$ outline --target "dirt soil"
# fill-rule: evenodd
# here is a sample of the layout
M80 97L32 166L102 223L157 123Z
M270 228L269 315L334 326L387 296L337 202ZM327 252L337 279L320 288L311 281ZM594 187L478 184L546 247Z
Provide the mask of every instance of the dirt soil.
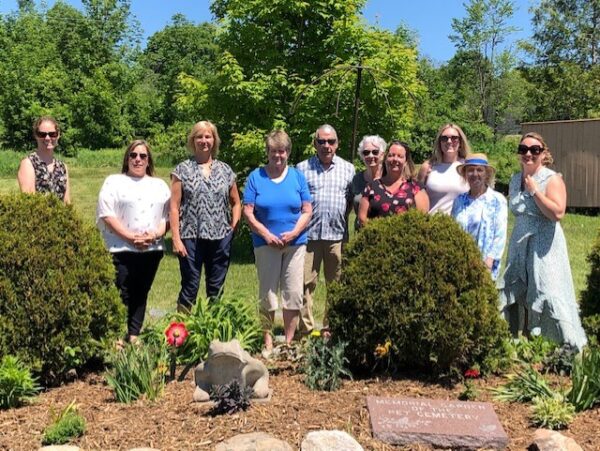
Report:
M309 390L302 382L302 375L297 373L289 363L278 363L270 369L273 394L271 402L264 404L256 403L246 412L230 416L208 416L208 406L192 402L193 390L191 372L183 382L171 382L166 387L164 396L155 402L140 401L127 405L115 402L111 391L100 374L91 374L78 381L44 392L33 405L0 412L0 450L36 450L40 445L43 430L50 421L52 411L59 411L75 400L87 421L87 434L71 443L87 450L112 450L150 447L162 450L184 450L213 449L216 444L238 434L253 432L266 432L286 441L297 450L308 431L323 429L338 429L348 432L367 450L428 450L427 446L415 444L407 447L394 447L372 438L366 396L404 396L456 400L462 389L461 385L451 388L412 379L373 379L346 381L338 392L317 392ZM529 405L494 403L495 410L510 440L508 450L524 450L529 446L535 429L529 422ZM578 414L568 430L560 432L575 439L584 450L600 450L600 408ZM502 378L474 381L481 394L477 400L493 402L487 389L502 384Z

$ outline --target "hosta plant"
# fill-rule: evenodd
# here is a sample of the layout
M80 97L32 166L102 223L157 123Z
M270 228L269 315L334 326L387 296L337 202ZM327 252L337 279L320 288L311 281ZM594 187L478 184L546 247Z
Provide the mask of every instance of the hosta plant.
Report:
M532 420L533 424L539 427L551 429L561 429L565 428L571 423L575 416L575 407L566 400L564 396L559 393L551 397L539 397L533 399L532 414Z

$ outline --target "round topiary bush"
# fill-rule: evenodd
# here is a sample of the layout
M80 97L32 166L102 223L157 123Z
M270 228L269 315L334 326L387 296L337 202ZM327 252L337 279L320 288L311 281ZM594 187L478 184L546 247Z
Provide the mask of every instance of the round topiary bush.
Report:
M454 376L475 364L484 365L485 359L504 349L502 342L508 335L508 328L497 310L498 295L489 273L483 264L480 253L474 241L451 217L444 215L427 215L414 210L405 214L372 221L354 237L345 251L342 277L340 283L334 284L331 291L329 321L333 336L348 343L346 350L353 372L370 371L375 368L420 370L433 375Z
M60 382L67 370L83 365L100 351L100 339L117 334L124 324L124 310L114 283L115 272L109 256L96 229L82 222L72 207L66 206L54 196L20 194L0 197L0 241L2 245L0 256L0 355L13 354L40 375L42 383L49 384Z
M580 306L583 326L588 336L591 345L600 345L600 230L591 251L587 258L587 260L590 265L590 272L587 277L587 284L585 290L581 292Z

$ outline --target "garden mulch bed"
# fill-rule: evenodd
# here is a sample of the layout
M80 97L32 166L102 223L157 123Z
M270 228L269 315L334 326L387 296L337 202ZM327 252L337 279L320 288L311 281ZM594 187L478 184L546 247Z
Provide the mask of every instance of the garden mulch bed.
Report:
M105 384L102 375L90 374L82 379L42 394L34 405L0 412L0 450L35 450L40 446L43 428L49 423L52 411L59 411L75 399L88 424L86 435L72 443L86 450L97 450L127 449L144 446L167 450L211 449L220 442L237 434L261 431L270 433L299 449L304 436L312 430L327 429L339 429L351 433L366 450L389 450L396 449L427 450L427 446L392 447L372 438L368 411L366 405L366 396L407 396L455 400L462 389L461 385L450 388L413 379L369 379L344 382L342 389L336 392L315 392L308 389L291 365L283 362L270 369L273 392L272 401L264 404L256 403L246 412L230 416L213 417L207 414L209 407L192 402L193 391L191 374L182 382L172 382L167 385L164 396L155 402L139 401L130 405L115 403L111 390ZM528 405L494 403L497 414L510 439L509 450L526 450L535 429L528 422L529 410ZM573 438L586 450L600 450L600 408L578 414L568 430L561 432ZM491 396L484 388L500 385L502 378L475 381L481 393L477 401L491 401Z

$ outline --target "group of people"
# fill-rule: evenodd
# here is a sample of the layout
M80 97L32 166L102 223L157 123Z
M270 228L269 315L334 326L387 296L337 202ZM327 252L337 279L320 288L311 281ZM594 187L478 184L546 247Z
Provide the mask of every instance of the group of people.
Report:
M537 333L580 349L588 342L580 322L564 236L559 222L566 210L566 189L561 175L548 168L553 159L543 137L533 132L523 136L516 151L522 170L511 178L508 199L493 189L495 172L484 153L472 153L466 135L458 125L450 123L439 128L431 157L416 171L409 144L398 140L388 143L377 135L364 136L357 149L366 169L356 174L354 165L337 155L339 140L335 128L326 124L319 127L313 136L315 155L293 167L288 165L293 142L284 130L275 130L265 138L266 164L249 173L241 201L233 169L218 159L220 140L215 124L202 120L192 127L186 143L192 155L171 172L171 187L155 175L150 145L144 140L133 141L125 151L121 172L106 178L99 195L96 220L115 265L117 286L128 310L127 339L134 342L142 329L148 294L165 249L164 236L171 228L174 252L180 259L181 287L177 301L178 311L190 311L198 295L201 272L204 267L207 297L217 296L223 288L230 261L233 235L243 214L251 230L258 278L260 306L264 335L263 356L268 357L274 348L271 331L275 313L281 301L286 344L292 341L296 333L309 334L314 329L313 298L322 265L327 285L341 277L342 244L347 237L349 213L354 206L357 230L375 218L399 214L413 208L423 212L453 215L459 225L474 238L493 279L498 279L500 307L513 332ZM70 193L67 167L53 156L61 134L58 123L52 117L42 117L33 124L37 150L22 160L18 174L19 187L25 192L51 192L70 203ZM508 204L515 217L505 273L499 278L500 263L506 242ZM323 334L328 334L327 311L323 320Z

